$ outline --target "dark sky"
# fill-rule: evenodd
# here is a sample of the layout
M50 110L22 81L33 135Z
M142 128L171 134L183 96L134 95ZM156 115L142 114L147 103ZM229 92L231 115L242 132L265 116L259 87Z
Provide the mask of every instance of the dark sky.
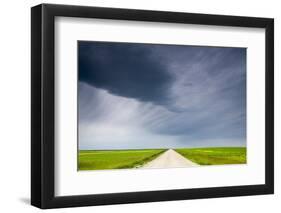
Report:
M246 48L228 48L146 44L80 41L78 45L79 99L79 149L119 149L152 148L164 147L168 148L179 147L224 146L246 146Z

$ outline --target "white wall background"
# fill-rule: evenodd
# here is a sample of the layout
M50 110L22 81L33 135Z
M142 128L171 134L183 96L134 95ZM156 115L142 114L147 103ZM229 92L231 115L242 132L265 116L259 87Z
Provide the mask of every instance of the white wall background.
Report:
M29 205L30 189L30 7L43 2L35 0L23 1L10 0L1 2L0 20L1 24L0 43L0 95L1 99L0 112L0 140L1 144L0 161L1 170L0 181L0 212L39 212L40 210ZM278 0L255 1L237 0L216 0L208 1L198 0L194 1L180 0L156 0L152 1L138 0L121 0L117 1L111 0L104 1L100 0L55 0L51 1L45 0L44 3L71 4L77 4L93 6L117 7L156 10L164 10L188 12L218 14L252 16L269 17L275 18L275 107L275 173L275 195L255 196L230 198L208 199L138 204L115 205L107 206L49 210L53 212L93 212L156 212L229 212L277 212L281 207L281 170L280 166L281 158L281 135L279 130L281 126L281 76L280 71L281 65L278 59L281 54L280 38L281 34L281 15L280 11L281 5Z

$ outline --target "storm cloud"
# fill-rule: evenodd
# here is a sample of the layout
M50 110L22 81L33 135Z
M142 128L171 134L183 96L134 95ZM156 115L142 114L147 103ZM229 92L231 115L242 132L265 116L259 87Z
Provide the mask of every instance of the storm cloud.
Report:
M104 89L113 94L120 96L137 99L143 101L152 102L156 104L164 104L169 101L169 93L167 92L173 82L173 75L169 73L162 58L152 54L152 49L151 45L144 45L121 43L90 42L80 41L79 44L79 81L88 83L88 84L98 88Z
M172 45L125 43L80 41L78 45L79 99L79 149L119 149L193 147L210 146L246 146L246 48L215 47Z

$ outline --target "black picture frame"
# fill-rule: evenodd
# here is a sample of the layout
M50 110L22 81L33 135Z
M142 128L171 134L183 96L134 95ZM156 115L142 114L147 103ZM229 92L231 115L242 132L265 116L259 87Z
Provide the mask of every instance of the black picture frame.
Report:
M107 8L97 7L74 6L46 4L42 4L31 8L31 103L31 204L42 209L51 208L69 207L114 204L165 201L174 200L206 198L268 194L274 193L274 20L270 18L263 18L217 15L171 12ZM109 19L154 22L191 24L244 27L257 28L264 28L266 33L265 62L266 103L265 168L265 184L259 185L233 186L207 188L154 191L120 193L71 196L61 196L57 197L54 195L55 183L54 156L55 144L55 114L54 55L54 21L57 16L68 17L75 17Z

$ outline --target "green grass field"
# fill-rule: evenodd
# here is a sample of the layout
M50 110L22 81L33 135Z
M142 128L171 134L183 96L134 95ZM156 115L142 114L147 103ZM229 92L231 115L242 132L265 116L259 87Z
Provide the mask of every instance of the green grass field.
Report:
M83 150L79 150L78 163L78 170L97 170L112 169L133 168L138 167L152 160L165 151L164 149L149 149L145 150L117 150L105 151Z
M175 149L175 152L176 151L188 159L198 164L203 165L214 165L235 164L245 164L246 162L246 148L244 147L219 147L217 148L201 148L179 149Z

